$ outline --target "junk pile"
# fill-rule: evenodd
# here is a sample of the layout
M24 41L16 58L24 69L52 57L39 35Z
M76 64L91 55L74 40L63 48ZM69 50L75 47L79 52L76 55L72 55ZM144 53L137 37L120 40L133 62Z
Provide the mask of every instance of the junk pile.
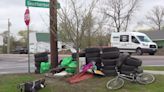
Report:
M102 69L101 68L101 64L100 55L100 49L98 48L86 48L85 50L86 64L90 63L90 62L94 61L96 65L98 70Z
M95 65L100 68L97 69L101 71L106 75L104 76L113 76L117 74L116 69L115 71L115 67L118 67L120 72L124 74L129 74L134 72L137 71L138 73L142 73L143 71L142 67L141 69L142 62L141 60L130 56L125 54L122 54L120 53L118 48L114 47L110 47L108 48L88 48L84 51L87 51L85 52L86 56L86 63L89 62L94 61L98 64ZM94 56L94 58L90 58L92 56ZM95 53L96 51L97 53L97 54ZM98 53L99 51L99 55ZM91 53L88 53L89 52ZM89 59L88 57L89 56Z
M52 73L54 77L56 77L70 75L74 74L76 72L77 62L73 60L75 59L72 58L72 56L64 58L60 61L60 62L58 67L51 70L50 69L50 73Z
M41 52L43 53L38 53L34 54L35 61L35 65L36 69L35 68L35 73L44 73L48 71L49 71L50 67L50 61L49 63L48 53L46 52Z
M71 77L65 80L68 82L72 84L72 83L76 83L86 79L91 78L95 75L102 75L102 76L104 75L101 71L97 70L96 62L92 60L92 61L87 62L86 64L81 67L81 72L76 74L75 73L76 71L77 65L76 56L78 54L74 53L73 52L72 56L68 57L62 59L58 67L51 70L50 69L50 74L45 75L48 77L58 77L70 75L75 74ZM78 56L84 56L84 54L82 55L82 54ZM94 59L97 57L90 57ZM100 60L100 57L99 58Z
M119 57L119 53L120 55L119 49L115 48L102 48L101 60L102 64L102 69L103 73L107 76L116 75L117 74L115 69L116 65L117 61L118 63Z
M142 62L141 60L130 56L125 54L120 54L119 49L115 47L110 47L108 48L86 48L84 52L79 54L80 57L85 57L85 65L82 65L80 73L76 74L75 73L76 72L77 64L76 57L77 53L73 53L72 56L64 58L59 62L59 66L56 68L51 69L47 76L56 77L69 75L73 75L72 77L71 77L65 80L70 83L76 83L86 79L91 78L96 75L103 76L113 76L117 75L117 73L115 69L115 67L119 67L118 68L121 73L128 74L130 74L137 70L137 72L142 73L143 71L142 67L141 69ZM40 72L38 73L44 73L49 70L50 66L49 68L50 65L48 61L48 57L47 53L38 53L40 54L35 54L35 66L38 68L35 70ZM79 62L81 62L80 60ZM74 76L73 74L75 74Z
M121 69L119 69L122 74L127 74L127 75L137 72L138 73L142 73L143 72L143 68L141 67L142 63L143 62L139 59L133 57L129 57L125 55L123 56L122 54L122 58L123 58L124 58L124 62L123 59L122 60L121 65L118 67Z

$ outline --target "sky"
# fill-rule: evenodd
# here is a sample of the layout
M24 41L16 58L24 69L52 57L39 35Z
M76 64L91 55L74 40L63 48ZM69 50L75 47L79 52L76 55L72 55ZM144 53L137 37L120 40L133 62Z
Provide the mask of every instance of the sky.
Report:
M10 28L11 34L11 35L15 35L21 30L26 30L26 26L24 22L24 13L26 9L25 2L25 0L1 0L0 5L0 33L1 33L7 30L8 26L7 23L9 18L11 23L12 24ZM30 29L37 31L44 32L48 32L49 24L49 9L47 8L42 8L30 7L30 19L31 17L30 25ZM152 9L152 7L157 5L164 6L164 0L142 0L140 9L139 10L135 15L135 17L132 23L134 24L131 27L131 29L135 29L137 27L138 29L137 23L145 19L145 14ZM60 2L61 7L65 6L68 0L58 0L59 4ZM50 1L48 0L36 0L39 1ZM87 3L89 0L84 1ZM143 27L145 26L141 26L139 27Z

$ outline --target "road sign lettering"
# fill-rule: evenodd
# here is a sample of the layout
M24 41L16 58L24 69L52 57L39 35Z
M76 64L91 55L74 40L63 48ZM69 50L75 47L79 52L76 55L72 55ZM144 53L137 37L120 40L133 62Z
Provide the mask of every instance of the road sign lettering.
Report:
M49 4L50 6L49 2L40 1L26 0L26 6L29 7L38 7L45 8L49 8ZM60 3L57 3L57 9L61 8L60 7Z

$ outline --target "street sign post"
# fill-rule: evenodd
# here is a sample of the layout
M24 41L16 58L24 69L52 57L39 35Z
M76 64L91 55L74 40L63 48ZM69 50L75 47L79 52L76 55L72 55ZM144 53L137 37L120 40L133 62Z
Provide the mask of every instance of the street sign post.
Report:
M58 58L57 43L57 9L61 8L60 7L60 3L57 2L57 0L50 0L50 2L38 1L30 0L26 0L25 6L26 5L28 7L37 7L46 8L50 8L50 35L51 35L50 37L51 41L50 39L51 56L51 60L52 68L53 68L57 67L58 63ZM27 27L29 31L29 26L27 26ZM29 39L29 32L28 34L28 39ZM28 40L28 44L29 44L29 40ZM27 22L26 26L28 24Z
M30 17L30 12L28 8L27 8L24 14L24 20L27 27L27 41L28 55L28 73L30 73L30 59L29 46L29 31Z
M30 0L26 0L26 6L29 7L38 7L45 8L49 8L50 4L49 2L39 1ZM57 3L57 9L61 8L60 7L60 3Z

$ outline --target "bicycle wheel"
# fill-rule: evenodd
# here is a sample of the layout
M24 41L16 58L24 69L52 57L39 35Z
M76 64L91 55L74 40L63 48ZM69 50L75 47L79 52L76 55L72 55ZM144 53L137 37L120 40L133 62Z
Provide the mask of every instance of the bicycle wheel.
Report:
M114 78L110 80L109 80L106 85L107 88L110 89L117 89L121 88L124 84L124 80L120 78Z
M149 84L154 82L155 80L155 79L154 75L147 73L142 73L138 75L136 79L137 79L138 83L143 84Z

